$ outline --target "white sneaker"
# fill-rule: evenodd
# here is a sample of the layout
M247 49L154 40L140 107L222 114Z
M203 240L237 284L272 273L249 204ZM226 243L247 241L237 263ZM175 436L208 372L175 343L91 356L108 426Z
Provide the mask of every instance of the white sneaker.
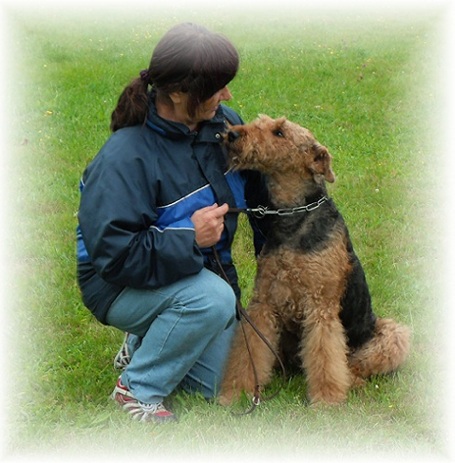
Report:
M134 420L145 422L154 422L158 424L169 422L176 421L176 416L165 408L162 402L154 404L145 404L135 399L131 392L121 383L121 379L119 378L112 394L112 399L116 401L122 408L124 410L131 415Z
M124 370L128 364L129 364L131 359L130 354L128 348L127 342L129 334L125 332L125 336L123 342L119 351L115 357L113 363L115 371L116 370Z

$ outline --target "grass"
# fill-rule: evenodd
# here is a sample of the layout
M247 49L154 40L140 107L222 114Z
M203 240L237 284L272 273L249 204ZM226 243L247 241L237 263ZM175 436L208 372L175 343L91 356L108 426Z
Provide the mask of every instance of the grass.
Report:
M438 101L432 83L432 56L438 48L436 34L438 15L389 17L381 15L311 13L295 10L293 15L277 12L260 16L215 10L211 13L175 10L144 15L113 15L108 21L101 14L68 16L62 12L46 15L11 12L11 49L16 61L11 84L17 90L10 101L11 129L7 134L12 153L7 172L14 189L10 200L15 234L8 240L10 297L7 335L14 352L8 390L16 398L9 411L7 454L19 456L76 456L86 461L91 455L177 458L236 456L252 458L345 457L365 453L382 457L437 455L444 450L443 426L438 418L442 410L432 378L443 374L434 358L441 346L433 334L443 329L435 320L440 297L435 287L436 239L437 222L430 205L434 194L429 141L421 137L427 113ZM79 176L108 136L109 116L124 85L147 65L154 43L172 24L182 20L196 20L228 35L239 48L242 61L239 74L230 87L235 99L229 104L249 121L261 113L287 117L311 129L333 154L338 181L329 188L350 228L352 238L367 273L376 312L408 323L413 329L413 352L406 366L394 375L373 378L365 388L352 392L345 406L311 409L305 405L305 381L299 376L290 378L284 386L278 376L269 389L283 388L276 398L261 405L253 415L240 418L197 397L179 393L172 395L173 408L181 418L179 424L156 428L133 423L107 400L117 376L110 365L123 335L96 322L82 305L75 279L75 233ZM245 305L251 294L255 268L247 223L242 218L234 249Z

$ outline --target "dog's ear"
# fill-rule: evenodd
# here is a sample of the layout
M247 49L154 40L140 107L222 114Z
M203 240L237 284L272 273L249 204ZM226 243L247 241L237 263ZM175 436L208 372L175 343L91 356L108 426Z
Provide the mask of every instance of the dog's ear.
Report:
M313 159L310 167L313 172L317 174L322 175L327 182L332 183L335 181L335 175L332 169L332 157L328 151L326 147L316 142L311 148L311 152L313 156Z

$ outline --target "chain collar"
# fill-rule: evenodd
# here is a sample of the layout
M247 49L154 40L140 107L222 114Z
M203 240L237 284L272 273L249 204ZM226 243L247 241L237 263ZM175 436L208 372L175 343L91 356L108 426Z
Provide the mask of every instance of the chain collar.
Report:
M251 214L257 218L262 218L267 215L288 216L304 212L310 212L320 207L324 203L329 199L325 195L317 201L304 206L302 206L291 208L269 209L268 207L259 205L257 208L247 208L243 209L231 208L228 212L236 213L245 212L243 213Z

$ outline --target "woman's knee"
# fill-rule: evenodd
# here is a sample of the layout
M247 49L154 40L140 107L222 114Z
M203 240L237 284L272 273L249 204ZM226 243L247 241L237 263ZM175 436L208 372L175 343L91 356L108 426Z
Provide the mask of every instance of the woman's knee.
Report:
M209 306L208 313L212 320L220 320L220 323L226 322L226 326L231 324L235 317L236 297L232 287L221 278L209 271L207 271L205 284L204 285L204 297L208 306Z

